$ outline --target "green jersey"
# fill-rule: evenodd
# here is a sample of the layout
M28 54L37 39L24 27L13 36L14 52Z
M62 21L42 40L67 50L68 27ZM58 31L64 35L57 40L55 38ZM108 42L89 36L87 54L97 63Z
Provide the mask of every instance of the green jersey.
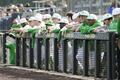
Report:
M117 30L118 20L113 20L109 27L109 31L112 31L117 32Z
M84 34L94 33L93 32L93 30L97 27L101 25L100 22L96 21L92 26L89 26L87 23L87 22L82 23L81 27L80 25L80 32Z

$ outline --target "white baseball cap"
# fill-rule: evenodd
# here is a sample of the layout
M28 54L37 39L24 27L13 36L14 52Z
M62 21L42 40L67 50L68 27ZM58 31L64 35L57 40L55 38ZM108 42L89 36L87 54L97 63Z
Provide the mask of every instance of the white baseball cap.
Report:
M74 21L79 15L79 13L74 13L72 17Z
M16 18L15 20L14 18L14 22L18 24L20 24L20 19Z
M43 19L50 19L51 17L51 15L49 14L45 14L44 16L43 14Z
M20 21L20 23L26 23L27 22L26 18L21 18Z
M34 20L42 22L42 18L40 17L34 16Z
M52 17L53 18L61 19L61 15L57 13L54 13Z
M42 19L43 17L43 15L39 13L36 13L34 16L34 17L38 17Z
M41 22L43 17L42 14L38 13L36 15L35 13L34 20L39 21Z
M32 15L29 19L29 21L31 21L35 20L35 17L33 16Z
M113 17L111 14L107 13L105 15L104 13L102 20L108 19Z
M69 23L68 19L64 17L63 17L60 22L63 23Z
M89 16L89 12L85 10L82 11L81 12L80 10L79 15L84 16Z
M115 8L114 10L113 8L112 14L113 16L116 15L120 14L120 8Z
M97 20L97 16L95 14L91 14L86 18L92 20Z

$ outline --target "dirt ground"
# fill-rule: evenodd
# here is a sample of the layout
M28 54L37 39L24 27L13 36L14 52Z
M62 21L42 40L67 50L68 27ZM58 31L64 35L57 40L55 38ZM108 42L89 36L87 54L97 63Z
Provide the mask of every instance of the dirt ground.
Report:
M81 80L79 79L74 79L66 77L57 76L48 74L40 73L30 71L22 70L13 69L4 67L0 68L0 80Z

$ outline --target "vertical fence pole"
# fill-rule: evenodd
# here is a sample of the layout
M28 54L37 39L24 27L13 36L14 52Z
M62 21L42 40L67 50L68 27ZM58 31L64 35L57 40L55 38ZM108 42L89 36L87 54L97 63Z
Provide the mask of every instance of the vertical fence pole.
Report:
M27 48L26 43L26 38L22 38L21 41L22 39L22 66L25 67L26 65L26 57L27 59L26 54L26 46Z
M107 48L108 46L107 51L107 79L110 80L108 79L112 80L112 76L111 69L112 69L111 64L112 66L111 61L111 54L110 56L111 52L111 41L108 41L107 44Z
M117 40L117 69L118 75L117 76L118 78L116 79L120 80L120 39L118 34L116 38Z
M117 74L118 74L117 71L117 45L116 40L117 42L116 37L116 33L113 33L112 38L111 36L112 40L111 38L112 44L111 42L112 48L112 55L111 53L112 57L112 66L113 64L112 69L112 71L113 75L112 73L113 79L113 80L117 78L118 77Z
M77 43L78 45L77 41L79 40L75 39L73 41L73 69L72 74L77 74L77 65L78 65L76 57L78 48L78 47Z
M20 38L17 37L16 40L16 66L20 66Z
M7 62L6 59L6 34L3 34L3 63L5 64Z
M118 80L120 80L120 50L118 46L117 51L117 60L118 66L117 64L118 76ZM117 43L120 44L120 42Z
M88 47L89 49L88 44L88 40L83 40L83 52L84 50L83 57L84 55L83 60L83 64L84 68L83 73L84 76L88 76L88 72L89 64L89 54L88 49L89 51Z
M56 38L54 38L54 71L58 71L58 67L59 63L58 61L59 61L58 57L59 59L58 54L59 54L58 51L58 45L57 47L58 42Z
M101 75L100 71L101 67L100 68L101 64L100 61L101 61L100 48L100 41L96 40L94 42L95 55L95 77L100 77L100 73Z
M63 72L65 72L66 74L67 70L67 49L68 51L67 46L67 39L66 39L64 40L63 41L63 45L62 43L63 49Z
M29 67L32 68L34 67L34 48L32 46L32 39L30 37L30 44L29 42L30 46L30 50L29 54L30 52L29 57Z
M109 33L109 41L107 43L107 48L108 46L107 51L107 66L108 64L107 69L107 80L114 80L115 78L115 64L116 66L115 61L115 53L116 55L115 46L115 36L114 38L115 34L113 33Z
M42 43L42 39L41 38L37 38L37 69L41 69L41 53Z
M49 70L49 46L50 48L49 44L49 40L48 37L45 41L45 69L48 70Z

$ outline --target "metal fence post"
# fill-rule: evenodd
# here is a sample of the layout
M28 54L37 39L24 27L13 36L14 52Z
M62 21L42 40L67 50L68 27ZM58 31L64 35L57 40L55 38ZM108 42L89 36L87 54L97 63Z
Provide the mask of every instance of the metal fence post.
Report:
M48 37L45 41L45 69L48 70L49 70L49 46L50 48L49 44L49 40Z
M34 48L32 46L32 39L30 37L30 44L29 42L30 46L30 50L29 54L30 52L29 57L29 67L32 68L34 67Z
M73 41L73 69L72 74L77 74L77 67L78 63L76 58L78 47L77 43L78 45L77 41L79 40L75 39Z
M16 37L16 66L20 66L20 38Z
M83 50L84 52L83 57L84 55L83 60L83 64L84 68L83 73L84 76L88 76L88 72L89 64L89 54L88 49L89 51L88 46L88 40L83 40Z
M118 34L116 38L117 42L116 41L117 45L117 73L118 71L117 79L120 80L120 39Z
M100 52L101 54L100 49L100 41L99 40L95 40L94 43L95 47L94 45L95 51L95 77L100 77L101 71L100 72L101 68L101 64L100 60L101 62L101 57Z
M117 78L117 76L118 78L117 73L118 75L117 70L118 72L117 67L117 45L116 41L117 41L116 37L117 37L116 33L113 33L112 38L111 36L112 40L111 38L112 44L111 42L112 48L112 55L111 53L112 57L112 64L113 66L112 71L113 75L111 76L113 76L113 80Z
M115 65L116 67L115 58L116 51L115 48L115 33L109 33L109 41L107 43L107 48L108 46L107 53L107 62L108 60L107 65L108 65L107 68L107 80L114 80L116 76L115 71Z
M67 39L64 39L62 44L63 48L63 72L67 72L67 49L68 51L67 46Z
M41 43L42 39L41 38L37 38L37 69L41 69L41 54L42 42Z
M117 50L117 60L118 66L117 64L118 74L118 80L120 80L120 49L118 47Z
M26 65L26 57L27 59L26 54L26 49L27 45L26 42L26 38L22 38L21 41L22 39L22 66L25 67Z
M57 47L58 43L58 42L56 38L54 38L54 71L58 71L59 60L58 57L59 59L58 54L59 54L58 51L58 45Z
M7 62L6 59L6 34L3 34L3 63L5 64Z

